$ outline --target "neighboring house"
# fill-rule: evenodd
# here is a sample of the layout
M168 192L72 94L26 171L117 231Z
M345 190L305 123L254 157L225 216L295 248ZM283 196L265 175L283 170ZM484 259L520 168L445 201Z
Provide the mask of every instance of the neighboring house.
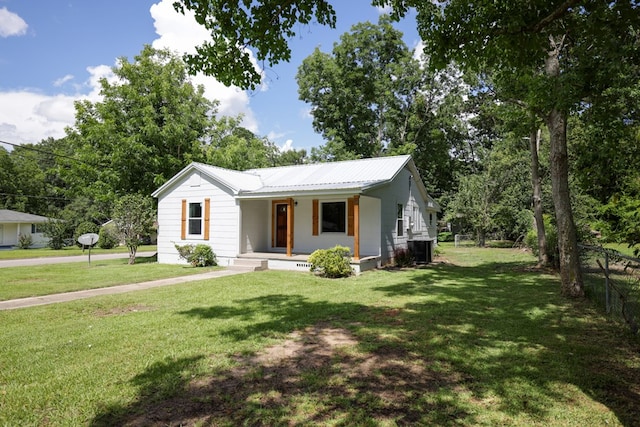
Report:
M158 262L163 263L181 263L174 245L205 243L213 248L221 265L236 265L238 258L260 258L267 260L269 269L308 269L307 256L315 250L340 245L350 247L352 254L352 265L357 272L391 262L396 250L406 248L417 241L430 253L437 235L437 214L440 210L438 204L428 195L411 156L396 156L367 159L248 170L240 172L192 162L152 194L158 198Z
M19 235L30 235L32 239L32 243L31 247L42 247L46 246L49 240L42 232L41 226L48 221L47 217L10 210L0 210L0 247L12 247L18 245Z

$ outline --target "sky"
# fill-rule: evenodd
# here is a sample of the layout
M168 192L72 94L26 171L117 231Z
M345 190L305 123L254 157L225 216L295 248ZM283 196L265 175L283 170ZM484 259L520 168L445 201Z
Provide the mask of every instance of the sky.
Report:
M100 101L99 79L110 77L119 57L126 57L131 63L147 44L159 49L167 48L179 54L194 51L194 47L207 38L208 34L192 17L179 14L172 7L173 0L0 0L0 141L16 144L37 143L49 137L60 138L65 135L65 127L73 126L75 119L74 101L85 99L95 103ZM293 148L309 150L324 143L322 136L313 131L309 105L299 100L295 78L298 66L317 46L321 51L329 53L340 36L358 22L376 22L384 11L371 5L369 0L336 0L332 2L337 14L337 26L334 30L315 23L299 26L295 37L288 41L292 51L291 61L265 68L262 87L253 91L245 91L235 87L226 87L211 77L195 75L192 82L205 86L205 97L219 101L218 115L236 116L243 114L243 125L260 137L265 136L284 150ZM411 48L419 46L415 17L411 16L395 25L404 35L404 41Z

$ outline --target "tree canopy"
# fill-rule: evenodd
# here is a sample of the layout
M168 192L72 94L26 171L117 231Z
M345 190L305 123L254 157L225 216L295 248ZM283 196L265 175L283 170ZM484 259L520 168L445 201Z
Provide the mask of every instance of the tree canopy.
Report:
M185 59L192 71L198 71L214 76L225 85L234 85L244 88L254 88L261 83L261 73L252 59L249 47L254 51L258 62L273 65L290 59L291 53L287 38L293 36L298 25L311 23L314 19L320 24L335 26L335 11L327 0L259 0L255 1L241 0L179 0L174 2L175 9L183 14L186 9L194 12L196 21L210 31L211 39L198 46L195 54L186 54Z
M68 177L82 193L104 202L109 202L124 194L139 193L148 194L175 174L190 161L203 159L201 143L212 124L211 116L216 106L203 96L203 89L192 85L181 60L172 53L145 46L141 53L131 62L122 57L113 71L117 79L112 82L106 79L101 80L103 101L93 103L85 101L76 103L76 123L74 128L68 130L68 140L80 161L72 164Z

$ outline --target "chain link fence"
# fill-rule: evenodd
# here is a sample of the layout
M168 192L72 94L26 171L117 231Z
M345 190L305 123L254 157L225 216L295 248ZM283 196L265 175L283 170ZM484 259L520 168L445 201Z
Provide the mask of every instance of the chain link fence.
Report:
M638 334L640 319L640 259L626 256L614 250L592 246L581 246L581 263L586 295L606 311L613 319L626 323L634 334Z

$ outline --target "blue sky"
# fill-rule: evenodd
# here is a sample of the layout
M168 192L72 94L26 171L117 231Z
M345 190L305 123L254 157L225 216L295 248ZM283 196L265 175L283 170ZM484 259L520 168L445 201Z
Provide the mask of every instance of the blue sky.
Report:
M146 43L158 48L168 48L181 54L192 49L208 34L190 18L177 14L172 7L173 0L109 0L0 0L0 140L15 143L36 143L47 137L64 137L64 128L74 124L74 101L81 99L100 101L98 81L102 77L109 77L118 57L134 58ZM335 30L315 24L299 27L297 36L290 40L292 60L264 70L265 77L262 89L247 91L223 86L212 78L196 75L193 82L205 85L205 96L220 100L219 115L244 115L244 125L258 135L267 137L280 146L308 150L323 143L322 137L313 131L308 105L298 100L295 76L299 64L317 47L329 53L335 41L355 23L367 21L376 22L382 11L371 6L369 0L334 0L333 5L336 10L338 22ZM410 48L419 44L414 18L409 18L395 26L405 34L405 41Z

